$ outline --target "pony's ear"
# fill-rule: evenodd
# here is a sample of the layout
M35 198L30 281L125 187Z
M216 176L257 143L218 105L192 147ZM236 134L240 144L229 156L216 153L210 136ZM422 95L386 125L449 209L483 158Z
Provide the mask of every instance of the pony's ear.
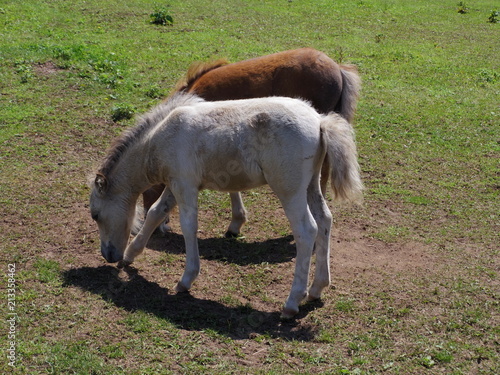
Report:
M108 184L105 176L101 174L97 174L95 180L95 185L97 188L100 194L104 194L106 192Z

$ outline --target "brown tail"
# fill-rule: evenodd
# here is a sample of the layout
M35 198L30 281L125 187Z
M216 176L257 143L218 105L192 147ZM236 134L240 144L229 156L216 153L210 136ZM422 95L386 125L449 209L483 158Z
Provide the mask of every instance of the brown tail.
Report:
M188 89L192 84L202 76L208 72L215 69L230 63L225 59L219 59L212 62L204 63L206 62L195 62L189 67L185 77L178 81L174 89L174 92L184 91Z
M343 86L340 100L336 106L335 111L343 116L348 122L352 123L354 116L361 87L361 80L357 68L353 65L340 65Z

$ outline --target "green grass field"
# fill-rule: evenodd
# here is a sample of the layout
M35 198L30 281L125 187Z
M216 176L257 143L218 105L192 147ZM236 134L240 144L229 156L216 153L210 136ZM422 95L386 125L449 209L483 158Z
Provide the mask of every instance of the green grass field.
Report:
M22 374L487 374L500 374L499 192L500 188L500 23L490 22L500 4L494 1L432 1L375 0L343 1L240 1L123 1L1 0L0 5L0 129L1 281L0 372ZM320 303L305 305L294 322L281 322L277 316L291 284L294 248L288 223L277 201L266 187L243 195L250 215L241 240L222 239L230 214L228 196L210 191L200 194L200 247L203 271L189 295L175 295L172 290L184 266L183 243L177 217L173 217L174 233L164 238L154 237L131 271L119 271L100 256L98 232L88 213L88 182L113 138L134 123L133 116L146 111L167 95L192 62L223 58L235 61L304 46L322 50L338 62L356 64L364 83L355 122L362 174L366 187L364 207L330 206L334 212L332 285ZM172 25L153 25L150 15L163 10L174 19ZM8 358L11 341L15 342L15 362Z

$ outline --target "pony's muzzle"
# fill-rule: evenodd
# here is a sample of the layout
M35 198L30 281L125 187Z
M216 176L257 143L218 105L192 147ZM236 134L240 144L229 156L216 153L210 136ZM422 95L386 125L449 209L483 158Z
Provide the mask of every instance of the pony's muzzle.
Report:
M101 242L101 253L108 263L114 263L122 260L124 255L120 253L112 243L107 243Z

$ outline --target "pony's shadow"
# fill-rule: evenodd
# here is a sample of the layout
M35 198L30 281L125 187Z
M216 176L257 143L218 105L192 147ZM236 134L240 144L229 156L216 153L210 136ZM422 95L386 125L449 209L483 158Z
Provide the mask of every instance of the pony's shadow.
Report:
M166 320L182 329L191 330L200 330L210 329L233 339L248 339L257 334L264 334L274 337L307 341L312 340L316 335L315 326L300 324L299 319L305 316L311 311L321 306L321 302L310 303L303 306L295 320L287 321L280 320L279 312L264 312L249 306L230 307L215 301L197 298L188 293L173 294L167 289L141 276L137 269L130 267L120 270L111 266L101 266L96 268L90 267L76 268L63 272L64 285L77 287L96 294L119 307L129 311L144 311Z
M198 242L200 257L209 260L215 260L239 265L260 264L264 262L273 264L291 261L296 255L296 249L292 234L288 236L270 239L263 241L248 242L244 239L232 238L210 238L202 239L198 238ZM182 235L172 232L162 235L155 234L149 240L147 246L148 248L156 251L180 254L185 252L184 239Z

